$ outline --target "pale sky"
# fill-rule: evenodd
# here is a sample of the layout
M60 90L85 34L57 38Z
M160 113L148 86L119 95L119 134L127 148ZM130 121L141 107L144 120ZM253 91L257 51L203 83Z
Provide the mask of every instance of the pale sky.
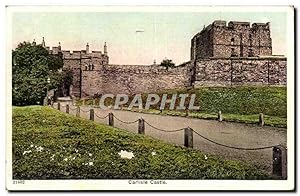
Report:
M50 12L46 13L36 12L19 12L13 14L12 23L12 38L13 48L15 48L19 42L26 41L32 42L34 38L39 44L45 36L46 46L57 46L60 41L63 50L83 50L88 42L90 46L90 50L99 50L103 51L104 42L107 42L110 64L152 64L155 58L158 64L166 57L173 60L177 65L190 60L190 43L193 36L215 20L237 21L258 22L270 22L273 47L273 54L281 54L286 55L286 12L266 12L254 13L236 12L232 13L226 12L168 12L164 13L146 12L126 12L120 13L112 12L62 13L64 12L56 13Z

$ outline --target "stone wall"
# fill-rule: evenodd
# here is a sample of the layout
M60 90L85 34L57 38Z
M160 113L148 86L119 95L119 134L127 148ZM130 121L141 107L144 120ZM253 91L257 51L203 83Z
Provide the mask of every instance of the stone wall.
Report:
M270 57L266 58L248 57L246 58L215 58L203 59L196 62L196 73L195 86L217 86L240 85L286 85L286 58L282 57Z
M90 91L92 92L96 91L94 89L99 87L90 87L91 89L92 90L87 90L90 88L86 88L85 91L82 91L82 82L86 84L86 80L88 81L92 81L94 82L89 82L90 84L89 85L93 83L98 84L99 82L97 78L100 74L94 74L100 72L102 69L103 64L108 64L109 58L108 56L101 53L101 51L92 51L91 53L87 53L86 50L77 51L73 51L72 53L69 51L63 50L61 51L64 64L64 69L71 69L73 74L73 79L72 84L70 87L70 94L71 96L80 97L88 95Z
M159 66L155 65L150 66L142 65L104 65L102 70L88 71L82 71L82 97L91 97L97 94L105 94L110 93L115 94L120 93L133 94L147 92L156 92L169 89L174 89L183 88L189 86L190 82L190 66L179 67L167 70Z
M254 23L250 26L250 22L241 22L231 21L226 24L226 21L215 21L209 25L200 32L193 37L191 41L191 60L196 60L213 57L218 58L229 58L233 56L240 57L263 56L268 56L272 55L272 41L270 33L270 28L269 23Z

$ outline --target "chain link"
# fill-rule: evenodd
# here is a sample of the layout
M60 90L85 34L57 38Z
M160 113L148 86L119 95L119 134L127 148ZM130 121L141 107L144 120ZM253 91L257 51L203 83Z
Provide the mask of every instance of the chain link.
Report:
M208 141L217 145L222 146L228 148L240 150L260 150L272 148L277 146L279 145L266 146L262 147L252 148L236 147L227 145L216 142L204 136L197 132L192 129L191 129L195 134Z
M70 108L72 107L68 108L72 111L77 110L77 108Z
M178 132L184 130L185 128L178 129L174 130L164 130L156 127L150 124L146 121L144 121L146 124L154 129L164 132Z
M80 111L85 112L86 113L91 111L89 110L84 110L81 108L80 107Z
M96 117L100 119L104 119L108 117L109 115L109 114L103 117L98 116L96 113L94 113Z
M134 121L124 121L118 118L113 114L113 115L115 118L117 120L123 123L127 124L131 124L135 123L139 121L139 119L138 119Z

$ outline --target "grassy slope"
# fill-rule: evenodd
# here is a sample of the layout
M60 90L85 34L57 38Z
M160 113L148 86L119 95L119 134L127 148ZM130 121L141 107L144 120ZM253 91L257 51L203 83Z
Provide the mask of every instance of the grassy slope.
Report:
M176 146L145 136L130 133L125 131L71 116L47 107L33 106L29 107L13 107L13 173L14 179L72 179L113 178L123 179L128 178L151 179L213 179L217 178L226 179L258 179L269 178L265 173L241 162L228 160L224 160L211 156L206 160L201 152ZM132 151L136 157L130 159L122 159L118 153L122 150ZM86 164L90 162L94 164L91 166ZM156 155L152 155L151 152L156 152ZM44 148L38 152L39 147ZM31 150L31 152L24 154L23 153Z
M230 121L248 123L258 123L258 117L259 113L263 113L265 116L265 124L267 125L281 127L286 127L287 105L287 96L286 87L250 87L239 86L235 87L206 87L194 89L171 90L157 94L169 93L167 94L178 93L176 94L185 93L196 94L195 105L200 106L200 111L193 111L189 113L189 117L205 119L216 119L218 111L222 111L223 116L225 121ZM169 115L184 116L186 115L184 111L173 111L164 110L162 113L158 110L160 102L155 107L150 110L143 110L139 112ZM86 104L91 104L93 101L87 101Z

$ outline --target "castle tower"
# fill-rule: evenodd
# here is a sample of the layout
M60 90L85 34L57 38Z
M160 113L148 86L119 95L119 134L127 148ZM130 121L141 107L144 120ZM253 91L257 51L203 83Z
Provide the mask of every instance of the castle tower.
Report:
M87 42L86 47L86 54L90 53L89 52L89 44Z
M105 41L104 48L104 55L108 56L107 55L107 46Z
M34 38L32 43L35 47L36 43L36 42Z
M46 47L44 37L42 37L42 46L45 47Z
M198 33L192 38L191 43L191 60L194 60L212 57L222 58L237 57L269 56L272 55L272 41L270 31L269 23L254 23L250 27L250 22L246 22L230 21L227 26L225 21L217 20L203 29L202 31Z

